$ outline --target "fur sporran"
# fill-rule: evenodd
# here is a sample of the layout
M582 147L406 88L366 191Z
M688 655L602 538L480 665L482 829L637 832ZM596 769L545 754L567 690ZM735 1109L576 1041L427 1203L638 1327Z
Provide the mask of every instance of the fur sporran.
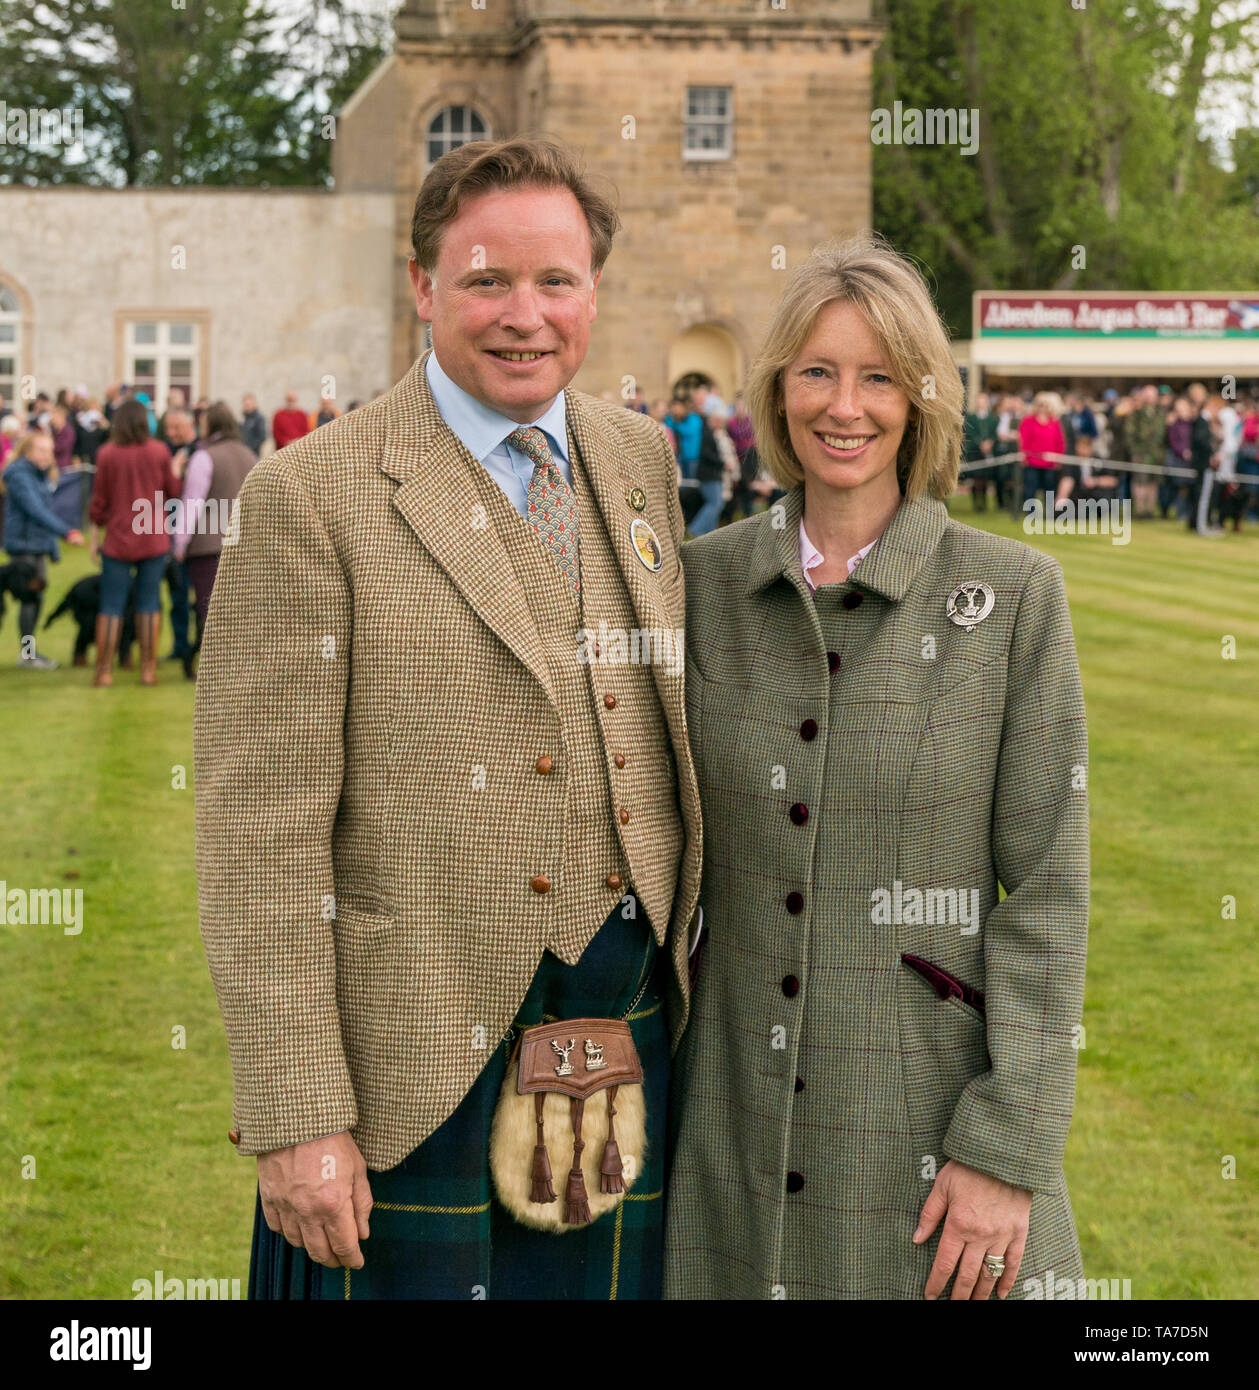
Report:
M559 1233L586 1225L614 1209L645 1163L646 1118L641 1065L627 1024L621 1020L577 1019L525 1029L506 1073L493 1120L490 1145L490 1167L499 1200L514 1217L527 1226ZM558 1198L551 1157L559 1164L569 1161L568 1173L558 1172L564 1195Z

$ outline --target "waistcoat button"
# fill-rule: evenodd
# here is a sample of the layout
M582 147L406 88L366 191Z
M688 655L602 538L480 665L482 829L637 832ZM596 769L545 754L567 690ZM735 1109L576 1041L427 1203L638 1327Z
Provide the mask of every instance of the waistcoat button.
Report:
M551 772L553 764L550 755L540 755L535 762L535 769L538 774L547 774Z
M539 894L543 894L549 891L551 886L549 878L544 875L535 875L530 882L531 889Z

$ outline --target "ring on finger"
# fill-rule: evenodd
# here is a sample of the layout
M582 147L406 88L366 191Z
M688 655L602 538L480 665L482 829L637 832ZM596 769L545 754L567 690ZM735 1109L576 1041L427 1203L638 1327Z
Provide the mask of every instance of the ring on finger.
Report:
M995 1280L1000 1278L1006 1267L1003 1256L986 1255L983 1261L984 1271L991 1278Z

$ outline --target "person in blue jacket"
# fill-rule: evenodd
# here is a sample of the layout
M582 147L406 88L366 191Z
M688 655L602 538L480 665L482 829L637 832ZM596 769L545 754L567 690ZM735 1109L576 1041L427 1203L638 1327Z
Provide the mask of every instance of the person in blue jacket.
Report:
M51 506L52 490L47 474L54 462L53 443L49 434L34 431L18 440L14 456L0 475L6 493L2 545L12 562L24 557L30 559L40 590L25 599L19 605L20 666L36 669L56 669L58 663L39 654L36 649L35 633L42 602L42 591L46 584L48 556L56 561L60 559L59 537L74 545L83 545L84 539L81 531L69 526L56 515Z

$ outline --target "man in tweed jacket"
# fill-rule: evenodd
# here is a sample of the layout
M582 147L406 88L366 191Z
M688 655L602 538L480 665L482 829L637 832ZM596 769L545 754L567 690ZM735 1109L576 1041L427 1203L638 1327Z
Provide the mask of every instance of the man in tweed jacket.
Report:
M435 165L417 202L412 273L420 316L432 321L434 348L385 396L259 462L239 494L239 542L224 549L204 640L196 699L197 859L202 933L229 1040L235 1087L232 1138L241 1154L258 1155L266 1224L323 1266L360 1269L372 1197L366 1169L393 1170L457 1113L515 1017L545 953L575 969L589 943L635 894L649 947L669 954L668 1019L675 1047L688 1012L687 932L699 884L698 804L685 733L681 661L631 666L579 664L576 626L678 633L683 628L682 523L671 450L650 418L565 388L583 358L616 214L550 141L468 144ZM546 490L576 502L577 568L530 517ZM578 1240L569 1234L550 1245L556 1261Z

